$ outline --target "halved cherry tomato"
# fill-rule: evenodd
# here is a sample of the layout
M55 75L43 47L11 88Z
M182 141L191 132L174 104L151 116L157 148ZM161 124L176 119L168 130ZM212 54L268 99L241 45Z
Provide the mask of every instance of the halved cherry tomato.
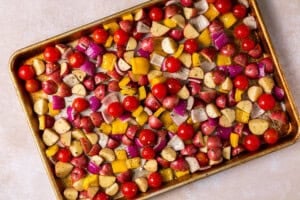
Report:
M121 29L117 29L119 30L115 31L114 36L114 42L118 45L122 46L126 45L129 39L129 37L128 33L127 33Z
M161 8L157 7L153 7L149 12L149 18L153 21L159 21L163 19L163 10Z
M126 198L130 198L130 199L135 197L137 195L138 191L138 187L136 183L134 182L126 182L122 184L121 189L122 193Z
M85 60L85 56L80 52L75 52L71 54L68 58L69 64L74 68L78 68L83 64Z
M264 139L267 144L273 144L277 143L277 142L279 138L279 134L275 129L271 128L270 128L266 131L265 131L264 135Z
M40 82L38 80L34 79L29 79L31 80L27 80L25 84L25 88L28 92L32 93L37 92L40 88Z
M34 68L32 66L28 65L22 65L18 70L18 77L22 79L23 80L29 80L34 78L35 74Z
M141 152L141 156L145 159L147 159L147 160L155 158L155 152L153 148L148 146L147 146L143 148Z
M167 93L167 86L163 83L157 83L159 84L155 84L151 89L152 93L155 97L159 99L164 99L162 98L166 97Z
M148 185L152 188L159 188L162 184L163 179L160 173L158 172L155 172L151 173L148 177Z
M77 112L81 112L85 110L89 107L89 103L85 98L79 97L77 98L73 101L72 106Z
M173 73L179 71L181 69L181 65L182 65L180 60L172 56L170 56L166 58L165 61L165 66L167 71L171 73Z
M182 86L179 80L174 78L170 78L166 80L166 85L169 93L172 94L177 94L178 92L182 87Z
M244 75L237 75L234 79L234 81L233 82L235 87L241 90L246 90L248 88L249 84L248 78Z
M123 114L124 110L122 103L118 102L112 102L114 103L110 103L107 109L108 114L109 114L114 117L119 117Z
M186 123L182 123L178 128L177 134L181 139L185 140L189 140L193 138L194 133L194 129L192 125Z
M47 62L51 62L52 63L56 62L60 59L61 55L60 51L56 48L51 46L50 47L46 47L46 49L45 49L43 54L44 58Z
M146 146L150 146L155 144L156 140L156 136L155 132L151 131L153 130L148 129L144 129L140 131L139 136L139 140L142 145Z
M140 104L139 99L138 101L137 97L133 96L126 96L123 100L123 105L124 109L131 112L138 108Z
M62 162L70 162L72 157L72 155L69 149L65 148L60 148L62 149L59 149L56 155L57 160L61 161Z
M270 94L262 94L258 99L258 101L257 101L260 108L262 108L264 110L271 110L275 107L276 103L275 98Z
M259 138L257 137L259 136L253 135L249 135L245 136L245 137L243 141L243 144L244 146L247 150L252 152L258 150L260 146L261 143Z
M92 37L94 41L98 44L105 44L107 40L109 35L107 31L106 30L102 28L100 28L96 29L92 34Z

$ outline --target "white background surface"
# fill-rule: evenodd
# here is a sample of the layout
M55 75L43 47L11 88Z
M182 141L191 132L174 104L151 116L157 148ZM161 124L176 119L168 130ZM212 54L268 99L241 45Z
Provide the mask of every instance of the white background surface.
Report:
M8 73L8 58L15 50L106 16L123 9L143 2L143 0L95 0L81 1L67 0L63 1L55 0L50 1L42 0L31 0L23 1L13 0L7 1L1 0L0 11L0 131L0 199L13 199L48 200L56 199L49 183L36 147L26 122ZM161 195L154 199L179 199L192 200L200 199L211 200L215 199L230 200L234 199L245 200L261 199L266 200L293 200L300 199L300 192L299 188L300 180L300 142L292 146L226 171ZM299 54L300 42L300 0L258 0L261 10L272 39L281 64L287 77L298 107L300 106L300 58Z

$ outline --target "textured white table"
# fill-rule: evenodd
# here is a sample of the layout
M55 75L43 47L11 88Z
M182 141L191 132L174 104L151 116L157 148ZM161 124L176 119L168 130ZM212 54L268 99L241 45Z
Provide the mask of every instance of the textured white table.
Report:
M106 16L123 9L140 3L145 0L125 0L113 1L97 0L81 1L67 0L63 1L55 0L50 1L42 0L31 0L23 1L13 0L2 2L0 6L0 47L1 51L0 58L0 112L0 199L13 199L48 200L56 199L49 183L36 147L26 122L25 117L17 99L13 86L8 73L8 58L15 50ZM299 188L300 178L299 168L300 164L300 142L290 147L218 174L161 195L154 199L184 199L189 200L203 199L207 200L220 199L227 200L231 199L248 200L258 199L269 200L293 200L300 199L300 192ZM300 0L258 0L261 10L283 68L298 106L300 106L300 58L299 54L300 42L300 17L299 13L300 7Z

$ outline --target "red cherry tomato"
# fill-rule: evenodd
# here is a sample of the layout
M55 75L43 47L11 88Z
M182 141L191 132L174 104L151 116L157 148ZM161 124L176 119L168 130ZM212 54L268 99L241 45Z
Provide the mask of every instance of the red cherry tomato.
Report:
M249 151L255 151L259 149L261 143L260 142L260 138L259 140L258 136L254 135L248 135L244 137L243 143L244 147Z
M233 84L234 82L234 86L238 89L242 90L246 90L248 88L249 84L248 78L244 75L237 75L234 79Z
M52 63L56 62L60 59L61 55L60 51L57 48L53 47L49 46L51 47L46 47L46 49L45 49L43 54L44 58L47 62L52 62Z
M37 92L40 88L40 82L38 80L34 79L29 79L31 80L27 80L25 84L25 88L28 92L32 93Z
M173 73L179 71L181 69L181 65L182 65L180 60L172 56L170 56L166 58L165 61L165 66L167 71L171 73Z
M234 31L233 33L236 38L240 39L247 38L250 34L250 30L248 26L244 24L240 24L240 25L235 26Z
M255 46L256 44L254 40L250 38L244 38L243 40L242 38L241 45L242 50L247 51L248 51L252 50Z
M99 28L97 29L92 33L92 37L94 41L98 44L105 44L105 43L107 40L109 36L108 32L104 29L103 28Z
M124 110L122 103L118 102L112 102L114 103L110 103L107 109L107 111L111 116L115 117L119 117L123 114Z
M149 12L149 18L153 21L159 21L163 19L163 16L164 14L162 9L158 7L153 7Z
M276 102L274 97L270 94L262 94L258 99L258 104L260 108L267 111L268 110L272 110L275 106Z
M78 68L83 64L85 60L85 56L80 52L75 52L71 54L68 58L69 64L74 68Z
M232 6L231 0L216 0L215 2L215 6L218 11L222 14L229 12L231 10Z
M72 155L69 149L64 148L60 148L62 149L59 149L56 155L57 160L61 161L62 162L70 162L72 157Z
M244 18L245 17L247 13L247 9L244 5L240 4L238 4L234 6L232 11L234 16L240 19Z
M162 98L166 97L167 93L167 86L163 83L157 83L159 84L155 84L151 89L152 93L155 97L159 99L164 99Z
M140 104L139 100L134 96L126 96L123 100L123 105L124 109L131 112L138 108Z
M159 188L162 184L163 179L162 178L161 174L158 172L155 172L151 173L148 177L148 185L152 188Z
M184 43L184 49L187 53L191 54L197 51L199 47L198 44L198 42L194 39L187 39Z
M85 98L79 97L77 98L73 101L72 106L77 112L81 112L85 110L89 107L89 103Z
M178 92L182 87L182 86L179 80L174 78L170 78L166 80L166 85L169 93L172 94L177 94Z
M147 159L147 160L155 158L155 152L153 148L148 146L147 146L143 148L141 152L141 156L145 159Z
M266 131L265 131L264 135L264 139L267 144L272 144L270 145L277 143L277 142L279 138L279 134L275 129L271 128L270 128Z
M178 128L177 134L181 139L185 140L189 140L193 138L194 133L194 129L192 125L186 123L182 123Z
M122 193L125 197L130 199L133 198L137 195L138 191L138 187L136 183L134 182L126 182L122 184L121 189Z
M118 45L122 46L126 45L128 40L129 40L129 36L128 33L127 33L121 29L117 29L119 30L115 31L114 36L114 42Z
M155 132L151 131L153 130L148 129L145 129L141 130L141 131L139 135L139 140L142 145L146 146L150 146L155 144L156 140L156 136Z
M94 196L93 200L110 200L110 197L106 194L103 192L99 192Z
M23 80L29 80L34 78L35 74L34 68L32 66L28 65L22 65L18 70L18 77L22 79Z

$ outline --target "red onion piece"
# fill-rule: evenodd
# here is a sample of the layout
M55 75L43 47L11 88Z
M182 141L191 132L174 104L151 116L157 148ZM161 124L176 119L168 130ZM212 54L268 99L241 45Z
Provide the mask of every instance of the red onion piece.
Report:
M265 64L263 63L259 63L257 64L259 71L259 76L260 78L266 76L265 68Z
M96 72L96 68L94 63L90 62L87 58L85 62L84 63L84 64L81 65L80 69L88 74L88 75L93 76L94 76Z
M101 104L102 103L98 100L99 99L94 96L91 96L89 99L90 109L94 112L95 112L100 108Z
M219 37L214 40L213 39L213 43L216 49L219 50L224 46L230 42L229 38L228 37L225 33L226 32L224 32L220 34Z
M157 144L155 145L153 149L154 149L155 152L160 152L166 147L167 143L167 141L165 137L159 137L158 140Z
M129 120L131 118L131 114L128 112L124 112L119 118L120 120L124 122Z
M126 151L130 158L139 157L139 148L135 145L129 145L131 146L127 146Z
M144 147L143 146L143 145L138 138L137 139L136 137L134 141L136 146L140 148Z
M89 161L87 168L88 172L92 173L93 174L98 174L100 170L100 167L95 164L96 163L90 162Z
M78 41L78 43L76 47L75 47L78 51L83 52L85 52L87 48L88 48L91 41L88 37L81 37Z
M218 124L218 119L216 118L209 118L208 120L208 124L211 126L217 126Z
M101 46L100 46L95 43L91 42L85 52L86 55L91 58L94 59L99 55L103 55L105 51L105 49Z
M239 74L243 72L243 67L242 67L238 65L232 65L228 66L228 71L231 78L233 78Z
M111 138L115 140L120 141L122 140L123 134L111 134L110 137Z
M229 128L225 127L219 126L216 128L216 135L220 136L221 139L228 140L232 131L232 127L227 127Z
M141 48L139 50L138 48L137 54L142 57L144 57L148 59L150 58L150 52L146 51Z
M283 89L278 86L275 86L273 89L272 93L274 96L278 101L282 101L284 98L285 94Z
M71 122L75 120L75 116L76 112L71 106L68 106L66 111L67 113L67 118L69 122Z
M181 116L184 116L186 112L187 102L184 100L180 100L178 104L174 107L173 112Z
M65 108L65 101L63 97L58 96L54 95L53 97L52 95L52 105L53 109L58 110Z

